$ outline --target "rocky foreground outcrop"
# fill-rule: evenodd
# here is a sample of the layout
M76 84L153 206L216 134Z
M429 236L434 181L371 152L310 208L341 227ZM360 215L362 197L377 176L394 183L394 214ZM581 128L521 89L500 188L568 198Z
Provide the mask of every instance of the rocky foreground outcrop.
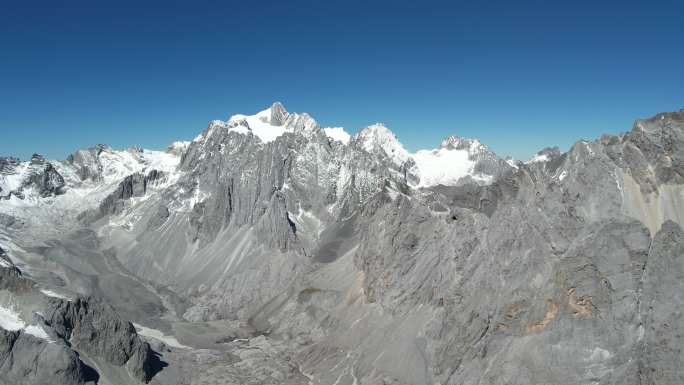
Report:
M141 340L130 322L122 320L111 306L95 298L78 298L72 302L53 298L47 304L44 315L45 321L56 333L59 337L69 341L74 348L91 356L103 358L107 362L117 366L125 365L132 375L143 382L148 382L154 373L153 362L153 354L148 343Z
M30 385L45 385L49 384L60 385L84 384L88 379L87 370L79 359L77 354L64 343L50 342L21 331L8 331L0 328L0 384L5 385L25 384Z
M24 314L32 313L32 319L28 326L16 315L14 323L17 330L6 330L0 321L0 384L51 385L64 385L81 384L98 379L98 373L82 361L80 355L84 354L92 359L101 360L111 365L125 367L132 379L145 384L160 370L160 361L149 345L140 338L130 322L122 320L111 306L96 298L79 298L72 300L48 297L38 292L35 282L25 276L11 261L4 250L0 248L0 298L11 303L19 303L26 307ZM0 310L7 312L0 302Z

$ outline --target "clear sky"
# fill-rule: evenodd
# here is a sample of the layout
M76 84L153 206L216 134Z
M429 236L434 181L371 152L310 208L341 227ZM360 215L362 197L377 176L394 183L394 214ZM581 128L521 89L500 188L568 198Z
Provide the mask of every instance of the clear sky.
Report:
M279 99L289 111L308 112L324 126L344 126L350 133L375 122L385 122L409 150L437 147L446 134L476 137L500 154L525 159L542 147L555 144L567 149L575 140L630 130L634 119L684 107L684 1L511 1L470 0L466 1L238 1L0 1L0 154L27 157L35 151L60 160L75 149L103 142L115 147L164 148L171 140L192 140L212 119L226 119L234 113L252 114Z

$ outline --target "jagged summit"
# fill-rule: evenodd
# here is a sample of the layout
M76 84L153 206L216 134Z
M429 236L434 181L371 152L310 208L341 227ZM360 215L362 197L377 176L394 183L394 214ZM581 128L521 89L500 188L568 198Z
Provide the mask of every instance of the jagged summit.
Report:
M460 150L466 149L472 152L479 150L485 147L478 139L471 139L459 137L460 136L450 135L443 140L440 145L441 148L455 149Z
M394 133L382 123L376 123L363 129L354 137L354 141L357 146L370 153L375 153L382 150L395 164L400 165L409 160L409 153L405 149Z
M270 108L270 123L277 126L284 125L286 121L289 114L281 102L277 101L272 104Z
M221 134L211 142L218 144L223 143L225 135L233 133L254 137L257 143L271 143L286 133L305 136L307 140L320 140L313 137L327 137L330 143L336 142L338 146L353 146L391 164L395 172L405 174L410 186L420 188L442 185L455 185L462 181L473 181L479 184L489 184L509 170L518 168L521 163L511 159L503 160L477 139L471 139L453 135L444 138L438 148L419 150L413 153L407 151L396 135L384 123L377 123L364 128L354 135L350 135L341 127L321 127L308 113L289 113L281 102L275 101L268 107L252 115L235 114L225 121L217 120L211 121L206 130L191 142L173 142L165 151L176 160L185 154L194 142L206 142L209 136ZM115 150L104 144L99 144L91 148L75 151L65 162L75 167L79 180L97 180L114 181L136 170L157 167L168 170L178 162L157 155L153 152L139 148ZM657 135L657 125L681 121L684 113L680 111L658 114L652 118L637 120L631 133L623 135ZM560 156L562 152L556 147L549 147L540 151L524 164L532 165L536 163L543 164ZM0 167L8 174L20 174L22 162L4 157ZM50 163L37 153L28 163L35 166ZM61 162L51 161L55 167L48 173L63 172ZM18 182L3 182L5 195L11 186L16 190ZM22 178L5 176L4 180L18 180Z
M245 135L252 135L259 139L262 143L270 143L287 132L310 133L320 129L319 125L311 116L306 113L289 113L280 102L275 102L269 107L252 115L236 114L231 116L227 121L215 120L211 121L207 130L195 139L195 141L204 140L218 129Z
M531 158L525 163L529 164L543 162L547 162L557 158L561 155L561 150L556 146L551 147L546 147L539 151Z
M45 163L45 158L41 154L35 153L34 153L31 158L30 160L31 164L41 164Z
M419 188L437 185L454 185L464 178L483 184L491 183L507 166L501 162L495 154L477 140L451 136L444 139L437 150L423 150L413 153L407 151L394 133L382 123L377 123L362 129L352 137L341 127L321 127L308 113L289 113L282 103L275 101L271 106L252 115L235 114L225 121L213 120L204 131L192 142L173 142L164 153L135 147L123 150L116 150L104 144L99 144L87 149L76 150L64 162L54 161L56 167L47 171L52 175L64 174L66 190L84 182L103 183L114 183L127 175L137 172L154 169L163 170L168 173L174 170L180 159L196 142L202 145L192 151L200 162L210 151L207 146L217 145L222 148L231 134L245 135L255 139L255 145L271 143L286 133L304 136L307 141L316 141L326 137L331 143L335 142L343 146L352 146L373 156L379 162L388 164L397 175L403 174L410 185ZM12 179L17 181L3 184L6 195L9 187L17 191L16 197L22 196L14 185L21 184L25 176L20 172ZM37 165L47 162L42 156L35 154L29 164ZM3 161L2 169L17 169L10 159Z

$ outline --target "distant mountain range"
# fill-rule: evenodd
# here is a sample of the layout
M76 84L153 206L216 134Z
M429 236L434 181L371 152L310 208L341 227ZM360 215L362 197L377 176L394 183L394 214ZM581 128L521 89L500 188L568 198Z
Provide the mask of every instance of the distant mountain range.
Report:
M437 149L408 152L388 128L379 123L350 136L340 127L322 127L307 113L289 113L279 102L254 115L236 115L225 121L213 121L191 142L173 142L165 152L133 148L119 151L102 144L76 151L64 160L0 158L0 385L15 384L311 384L680 384L684 325L679 310L684 304L684 110L637 121L630 132L575 143L567 153L547 147L526 162L501 158L478 140L449 136Z

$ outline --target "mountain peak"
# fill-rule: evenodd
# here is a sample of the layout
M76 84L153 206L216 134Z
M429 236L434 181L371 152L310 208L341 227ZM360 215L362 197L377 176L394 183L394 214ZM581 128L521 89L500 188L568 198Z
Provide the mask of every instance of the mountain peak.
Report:
M550 160L554 159L560 156L561 154L559 147L556 146L552 147L546 147L539 151L530 159L525 163L531 163L546 162Z
M383 123L376 123L361 130L355 137L355 143L367 152L374 153L381 148L385 153L394 163L400 165L407 161L410 157L408 153L392 131L387 128Z
M273 125L279 126L283 125L286 121L289 114L281 102L275 101L269 109L270 115L270 123Z
M260 111L253 115L236 114L231 116L227 121L215 120L211 121L207 130L195 139L195 142L212 135L217 131L226 130L229 132L235 132L244 135L252 134L264 143L269 143L287 132L299 132L310 133L320 128L317 122L309 115L305 113L290 113L286 111L282 103L276 101L270 107Z
M30 163L33 164L42 164L45 162L45 158L40 154L36 153L34 153L31 158Z
M487 147L481 143L478 139L471 139L459 137L459 136L452 135L445 138L441 143L440 148L458 150L468 150L468 152L472 154L480 152L487 150Z

